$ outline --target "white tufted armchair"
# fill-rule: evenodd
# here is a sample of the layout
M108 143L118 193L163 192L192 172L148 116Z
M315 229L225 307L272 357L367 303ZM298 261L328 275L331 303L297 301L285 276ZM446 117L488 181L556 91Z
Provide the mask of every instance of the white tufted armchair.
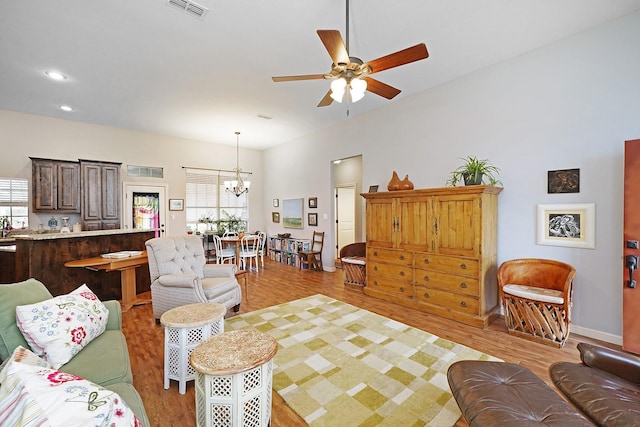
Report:
M235 312L239 311L242 296L240 286L235 277L236 265L206 264L204 251L201 239L195 236L153 238L145 242L147 250L151 282L152 305L155 319L159 319L163 313L175 307L193 303L213 302L222 304L228 309L233 307Z

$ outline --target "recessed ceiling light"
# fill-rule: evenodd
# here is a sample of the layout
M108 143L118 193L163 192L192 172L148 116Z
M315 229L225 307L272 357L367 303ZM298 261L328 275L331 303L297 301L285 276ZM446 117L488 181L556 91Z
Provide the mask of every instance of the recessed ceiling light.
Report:
M59 108L64 111L69 112L73 111L73 108L69 106L65 105L60 105Z
M45 74L52 79L57 80L64 80L68 78L63 74L56 71L46 71Z
M334 160L333 163L336 164L336 165L341 163L343 161L340 159L336 160Z

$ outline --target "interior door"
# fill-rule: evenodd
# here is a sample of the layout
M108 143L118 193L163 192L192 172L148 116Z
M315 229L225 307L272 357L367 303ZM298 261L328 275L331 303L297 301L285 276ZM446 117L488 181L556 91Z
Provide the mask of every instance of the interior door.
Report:
M638 267L640 255L640 251L638 247L640 240L640 140L625 141L624 193L624 216L623 261L623 283L619 285L623 286L623 349L632 352L640 354L640 279Z
M337 238L336 245L336 258L338 258L340 248L341 248L348 244L355 242L355 203L356 191L355 186L350 186L348 187L340 187L336 188L336 234Z

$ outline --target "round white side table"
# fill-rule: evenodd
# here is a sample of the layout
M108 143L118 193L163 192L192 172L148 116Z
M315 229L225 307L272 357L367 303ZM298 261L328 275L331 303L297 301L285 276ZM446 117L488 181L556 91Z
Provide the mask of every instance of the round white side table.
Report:
M227 311L225 305L214 303L195 303L174 308L162 314L160 321L165 328L164 369L164 388L169 389L171 379L179 381L179 393L183 395L186 391L186 382L195 379L195 372L189 363L189 357L196 346L212 336L224 332L224 315Z
M272 400L272 382L273 358L277 351L277 341L269 335L255 330L237 330L217 335L207 340L195 348L190 357L191 365L196 369L196 422L198 427L227 426L258 427L266 427L270 425Z

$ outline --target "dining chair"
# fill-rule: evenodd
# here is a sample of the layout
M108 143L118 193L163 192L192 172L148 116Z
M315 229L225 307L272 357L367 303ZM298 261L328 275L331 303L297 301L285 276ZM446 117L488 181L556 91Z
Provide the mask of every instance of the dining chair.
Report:
M213 238L214 240L214 244L216 252L216 262L219 264L224 264L227 260L229 263L233 263L235 260L235 248L231 247L227 248L223 248L222 242L220 236L214 234Z
M240 234L238 232L232 231L228 231L223 233L223 237L236 237Z
M267 254L266 255L267 248L266 244L267 240L267 233L262 231L257 233L260 239L258 251L258 255L259 255L262 267L264 270L264 258Z
M303 250L298 252L298 260L299 268L302 268L303 264L307 265L308 270L323 271L322 254L324 236L324 232L314 231L310 249L308 250Z
M241 239L240 253L241 267L244 270L250 270L251 268L252 262L255 263L255 268L258 272L258 251L260 240L259 236L255 235L249 235L245 236ZM246 267L248 262L248 268Z

